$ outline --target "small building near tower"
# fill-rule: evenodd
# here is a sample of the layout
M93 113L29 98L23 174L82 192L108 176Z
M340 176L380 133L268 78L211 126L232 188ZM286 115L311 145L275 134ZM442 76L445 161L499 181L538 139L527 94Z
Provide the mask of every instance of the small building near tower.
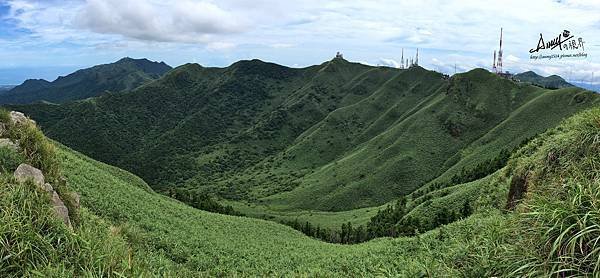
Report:
M497 75L504 78L511 79L513 78L514 74L513 74L508 71L504 71L506 72L497 72Z
M338 51L336 54L335 58L338 59L343 59L343 54L342 53Z

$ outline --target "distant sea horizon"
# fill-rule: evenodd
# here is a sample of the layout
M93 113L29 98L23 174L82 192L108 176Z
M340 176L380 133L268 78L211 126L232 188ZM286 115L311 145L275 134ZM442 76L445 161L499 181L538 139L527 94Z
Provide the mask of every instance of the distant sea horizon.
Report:
M578 87L593 91L600 93L600 84L592 84L585 82L569 82L572 84Z

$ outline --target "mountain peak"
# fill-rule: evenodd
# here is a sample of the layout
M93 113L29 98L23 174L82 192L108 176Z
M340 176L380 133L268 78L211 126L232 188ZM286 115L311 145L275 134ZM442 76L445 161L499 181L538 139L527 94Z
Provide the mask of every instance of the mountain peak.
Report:
M23 84L26 85L43 84L49 84L50 82L44 79L26 79Z
M456 76L463 76L472 79L482 80L486 80L490 78L495 77L496 75L485 69L481 68L476 68L465 72L456 74Z
M136 59L129 57L125 57L123 58L122 58L115 63L119 63L128 62L134 61L138 61L143 60L150 61L145 58L140 59Z
M152 61L146 58L139 58L139 59L128 57L124 57L115 62L116 63L134 62L157 63L159 63L160 62L153 61ZM165 62L161 62L160 63L164 63Z
M131 63L139 67L145 67L143 66L153 65L160 66L164 68L169 67L167 68L172 69L172 67L168 65L164 62L163 61L159 62L148 60L147 58L143 58L137 59L129 57L124 57L114 63L115 64L126 64Z
M58 103L94 97L104 93L107 91L116 92L131 90L145 83L159 78L172 69L172 68L163 62L154 62L147 59L136 59L128 57L124 57L116 62L108 64L99 65L89 68L79 70L66 76L62 76L51 82L45 80L35 79L31 79L3 94L0 98L0 103L20 104L33 103L43 101Z
M538 86L554 89L569 87L573 87L574 86L563 79L563 78L557 75L551 75L547 77L542 76L532 71L527 71L516 75L515 76L516 79L522 82L528 82Z
M296 71L288 67L273 63L264 61L258 59L254 59L250 60L241 60L232 64L227 69L236 74L247 75L260 75L265 77L277 79L282 79L294 75Z
M260 65L271 64L275 65L275 64L263 61L255 58L256 59L244 60L240 60L236 62L233 63L230 67L242 66L253 65Z
M10 94L14 94L19 95L25 92L32 90L40 90L46 88L52 84L48 81L43 79L27 79L27 80L23 82L24 83L20 85L15 87L10 90L9 91Z
M517 74L517 76L520 76L524 77L522 76L531 77L542 77L542 76L538 74L533 71L527 71L520 74Z
M338 61L343 62L347 62L349 61L344 58L342 57L344 56L337 56L333 58L332 57L331 61Z

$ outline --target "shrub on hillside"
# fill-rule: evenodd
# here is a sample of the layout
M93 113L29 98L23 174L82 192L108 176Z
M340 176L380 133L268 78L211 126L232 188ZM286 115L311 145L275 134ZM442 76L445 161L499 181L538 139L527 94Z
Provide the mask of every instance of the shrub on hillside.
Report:
M25 161L24 156L17 151L10 148L4 147L0 147L0 171L4 173L10 173L14 172L19 165Z

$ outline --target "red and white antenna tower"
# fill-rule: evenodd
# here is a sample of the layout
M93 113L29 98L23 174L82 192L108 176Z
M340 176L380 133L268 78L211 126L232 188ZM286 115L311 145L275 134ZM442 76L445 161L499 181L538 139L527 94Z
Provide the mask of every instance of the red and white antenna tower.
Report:
M417 47L415 62L415 66L418 66L419 50Z
M402 47L402 56L401 61L400 65L401 64L400 68L403 69L405 68L404 64L405 64L404 62L403 49Z
M498 59L496 67L497 65L498 72L502 73L503 72L502 65L502 61L503 53L502 46L503 28L501 28L500 45L500 47L498 53Z
M496 60L497 59L496 54L496 50L494 50L493 63L493 64L492 68L494 73L497 73Z

